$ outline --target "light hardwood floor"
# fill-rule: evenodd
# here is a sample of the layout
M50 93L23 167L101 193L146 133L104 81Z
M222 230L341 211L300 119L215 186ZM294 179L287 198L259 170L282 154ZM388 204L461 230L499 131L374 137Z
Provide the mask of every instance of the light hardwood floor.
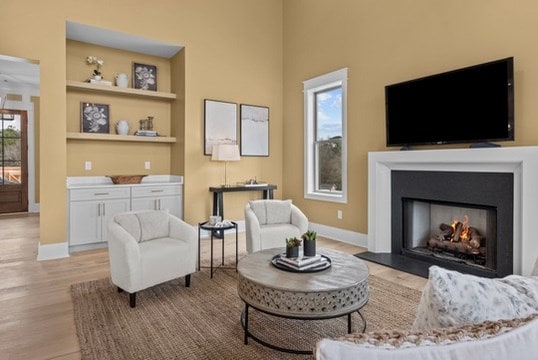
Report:
M39 215L1 215L0 223L0 359L80 359L80 351L75 329L70 291L71 284L107 277L109 274L107 250L103 249L74 253L68 258L36 262L39 234ZM426 279L398 271L369 262L370 273L415 289L420 289L425 285ZM349 253L357 253L366 250L363 248L328 239L319 239L318 246L331 248ZM228 232L225 242L225 254L232 254L234 249L233 235ZM209 259L209 240L203 238L201 255L202 259ZM239 251L245 251L245 242L244 233L239 234ZM214 250L217 257L220 252L220 240Z

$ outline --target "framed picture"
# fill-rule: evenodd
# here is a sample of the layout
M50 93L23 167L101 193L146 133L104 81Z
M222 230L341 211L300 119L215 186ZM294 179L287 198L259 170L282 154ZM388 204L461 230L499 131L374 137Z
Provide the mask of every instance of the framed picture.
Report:
M241 136L240 147L242 156L269 156L269 107L240 104Z
M132 75L133 83L133 88L138 89L154 91L157 91L157 67L153 65L142 64L134 62L133 65L133 77Z
M237 144L237 104L228 102L219 101L204 99L204 155L211 155L213 145L218 143Z
M81 108L80 112L81 122L81 131L85 133L109 133L110 121L109 105L105 104L98 104L85 102L81 102Z

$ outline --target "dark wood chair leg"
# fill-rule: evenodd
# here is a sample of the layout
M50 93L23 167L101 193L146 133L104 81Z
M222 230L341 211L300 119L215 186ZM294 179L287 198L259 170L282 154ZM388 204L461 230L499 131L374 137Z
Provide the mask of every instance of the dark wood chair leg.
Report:
M189 274L185 276L185 285L186 287L190 287L191 275L192 274Z
M123 291L124 290L119 287L117 287L117 289L118 293L122 293Z
M130 307L133 308L136 306L136 293L130 293L129 296Z

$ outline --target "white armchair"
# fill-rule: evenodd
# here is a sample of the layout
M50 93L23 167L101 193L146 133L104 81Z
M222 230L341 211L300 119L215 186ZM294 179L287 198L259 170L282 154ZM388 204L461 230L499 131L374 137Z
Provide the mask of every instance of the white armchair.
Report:
M119 292L125 291L129 293L130 307L136 307L136 292L185 275L185 286L190 287L190 274L196 272L197 246L196 231L192 226L165 211L140 211L117 214L108 222L108 244L111 278L113 284L117 286Z
M283 247L285 244L285 239L294 236L300 238L302 234L308 230L309 223L307 218L301 210L291 203L291 200L253 200L248 203L245 208L246 246L248 253L252 253L260 250L277 247Z

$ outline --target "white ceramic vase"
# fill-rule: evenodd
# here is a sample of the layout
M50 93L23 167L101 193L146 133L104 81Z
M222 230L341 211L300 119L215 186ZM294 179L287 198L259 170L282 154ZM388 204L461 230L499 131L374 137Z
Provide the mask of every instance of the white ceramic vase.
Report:
M118 87L127 88L129 80L128 79L128 75L124 73L120 73L116 75L116 84Z
M127 121L125 120L119 120L116 124L116 131L118 135L128 135L129 131L129 125Z

